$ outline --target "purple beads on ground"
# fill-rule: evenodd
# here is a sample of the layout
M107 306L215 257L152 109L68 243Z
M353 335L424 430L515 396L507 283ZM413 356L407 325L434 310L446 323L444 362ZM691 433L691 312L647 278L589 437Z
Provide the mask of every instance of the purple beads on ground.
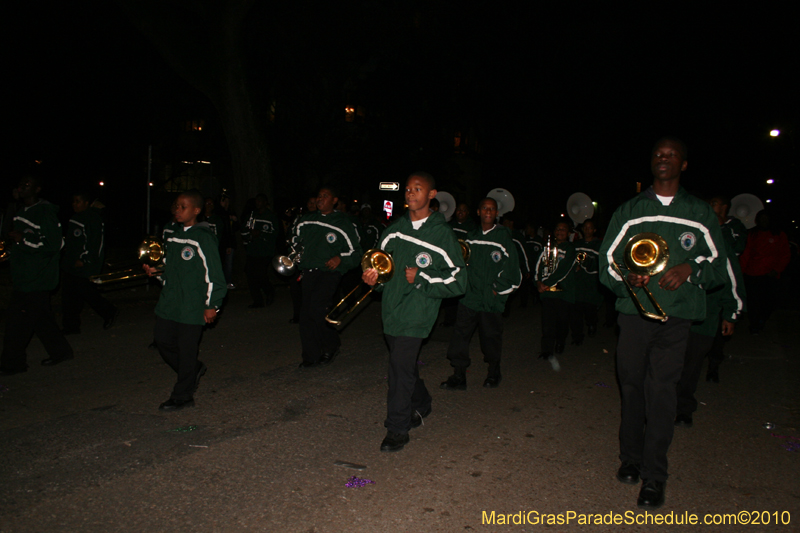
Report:
M352 488L363 487L369 484L374 484L375 482L371 480L357 477L358 476L351 476L348 480L345 486Z

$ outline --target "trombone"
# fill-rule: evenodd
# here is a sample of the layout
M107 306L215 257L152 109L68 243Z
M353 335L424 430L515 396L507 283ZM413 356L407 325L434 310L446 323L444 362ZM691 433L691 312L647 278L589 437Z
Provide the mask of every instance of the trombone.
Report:
M625 248L623 257L626 268L633 274L647 276L653 276L663 271L667 264L669 256L669 250L665 240L658 234L645 232L633 236L628 242ZM634 289L627 280L616 261L612 261L611 265L621 278L638 311L642 316L663 322L667 321L668 317L645 284L641 286L657 313L647 312L638 298Z
M378 277L376 285L387 282L392 278L395 267L394 262L390 254L380 249L371 249L364 253L361 259L361 267L363 272L373 267L378 273ZM363 296L344 314L337 321L330 317L361 285L359 284L347 294L328 314L324 319L329 323L337 326L341 324L342 320L360 305L369 295L374 290L375 286L371 287L369 291Z
M165 254L164 246L158 238L150 235L143 240L138 249L138 259L144 264L148 264L155 267L163 267L163 258ZM140 268L129 268L131 269L122 270L99 275L90 276L89 280L96 284L102 284L114 282L133 280L149 276Z

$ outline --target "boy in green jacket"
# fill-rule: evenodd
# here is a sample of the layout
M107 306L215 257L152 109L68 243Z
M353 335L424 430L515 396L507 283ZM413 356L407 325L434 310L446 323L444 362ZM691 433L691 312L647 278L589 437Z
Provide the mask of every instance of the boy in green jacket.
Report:
M108 329L112 326L118 312L117 308L102 296L96 285L89 280L90 276L101 274L104 257L104 225L100 212L95 208L90 206L90 199L87 193L79 192L73 196L72 204L74 213L70 219L66 234L64 252L62 259L62 320L64 335L80 333L80 314L86 302L103 320L103 328Z
M388 377L387 417L384 423L388 433L381 443L381 451L392 452L401 450L409 441L408 430L422 424L422 419L431 412L431 397L419 375L417 362L422 341L428 336L438 315L441 299L461 295L465 292L467 276L460 246L454 233L441 213L430 211L429 204L437 193L433 176L423 172L416 172L408 178L404 195L409 210L385 230L380 239L380 248L394 257L395 272L390 280L375 289L383 292L382 311L385 338L390 351ZM377 284L378 272L374 269L367 269L362 276L363 281L372 287Z
M164 272L159 276L163 283L163 288L155 310L157 317L154 334L155 343L163 359L177 373L177 380L170 398L159 406L160 410L171 411L194 406L193 395L202 376L206 371L206 365L198 360L198 348L204 325L213 323L227 291L219 254L217 239L206 222L198 223L197 218L203 207L203 198L199 192L194 190L180 194L173 208L174 221L165 227L165 244ZM143 265L149 276L160 274L154 267Z
M657 141L651 154L651 169L654 179L652 186L617 209L612 218L600 250L600 281L617 295L618 322L620 329L617 350L617 372L621 390L620 462L617 478L622 483L637 484L641 476L642 484L637 503L640 508L652 510L664 505L668 470L667 453L673 436L677 399L676 386L680 378L692 321L706 319L706 291L724 283L727 277L727 256L716 216L708 204L690 195L680 184L681 173L687 169L687 150L683 141L668 137ZM612 262L623 268L626 243L639 233L656 233L665 241L669 250L668 261L663 271L652 276L621 271L647 311L654 312L653 307L640 288L646 285L669 319L662 322L641 316Z
M500 362L502 349L503 313L509 295L519 288L522 278L516 244L508 227L496 225L497 201L486 197L479 205L480 228L471 232L466 240L470 247L470 261L467 267L468 283L465 296L459 303L456 323L448 351L448 356L455 373L441 384L441 388L451 390L466 390L466 368L470 365L469 344L474 331L478 328L481 348L485 362L489 364L488 375L483 385L488 388L496 388L501 380Z
M14 218L13 229L8 236L14 243L10 252L10 266L13 290L7 313L3 350L0 360L0 375L6 376L27 371L26 349L34 332L39 337L48 355L41 363L45 366L52 366L73 358L73 351L58 326L52 312L49 293L59 284L59 253L64 241L57 215L58 207L38 197L41 187L38 178L26 177L21 180L17 189L23 207Z

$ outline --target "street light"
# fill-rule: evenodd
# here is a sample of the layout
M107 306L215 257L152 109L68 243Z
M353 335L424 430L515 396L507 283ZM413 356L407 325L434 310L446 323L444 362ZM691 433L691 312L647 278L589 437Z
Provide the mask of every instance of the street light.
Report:
M777 129L774 129L770 131L769 134L771 137L777 137L779 136L781 132Z
M766 182L768 184L772 184L774 183L774 179L770 178L771 179L767 179Z

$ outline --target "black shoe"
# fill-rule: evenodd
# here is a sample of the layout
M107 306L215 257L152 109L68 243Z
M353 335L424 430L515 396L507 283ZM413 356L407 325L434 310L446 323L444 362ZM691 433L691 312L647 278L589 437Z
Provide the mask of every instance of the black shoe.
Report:
M538 355L538 359L543 360L549 360L553 355L553 353L551 352L541 352L539 356Z
M318 366L320 364L316 361L312 362L308 361L304 361L299 364L299 368L301 369L305 368L309 368Z
M80 329L77 328L73 329L69 329L65 328L61 330L62 334L66 336L70 335L81 334Z
M389 431L381 444L380 451L385 452L394 452L402 450L409 441L410 439L407 433L404 434L396 433Z
M44 366L53 366L65 361L73 359L75 357L71 354L67 356L62 358L52 358L52 357L42 360L41 363Z
M556 353L554 354L560 354L564 352L565 346L563 342L559 343L556 343L554 352Z
M16 374L22 373L27 371L27 368L22 368L18 369L0 369L0 376L10 376Z
M115 309L111 315L107 318L105 320L103 324L103 329L106 330L110 329L113 325L119 313L119 309Z
M691 428L693 425L693 420L691 415L678 414L675 419L674 424L676 427L680 427Z
M195 403L193 399L183 400L178 400L170 399L163 403L159 405L159 410L164 411L173 411L182 409L188 407L194 407Z
M204 376L207 371L207 367L204 363L200 362L199 361L200 367L196 375L196 379L194 389L194 391L196 391L199 385L200 379Z
M653 480L643 480L642 486L637 501L637 507L648 510L654 510L660 508L665 502L665 486L666 482Z
M706 381L708 382L712 382L718 384L719 382L719 376L718 371L714 370L709 370L707 373L706 377Z
M337 349L332 353L324 353L318 361L318 365L325 366L333 362L339 354L341 350Z
M440 383L440 388L448 390L466 390L466 379L464 374L456 373L449 377L445 382Z
M432 409L429 407L428 409L422 412L415 410L411 418L411 428L415 428L419 427L424 424L423 419L425 418L431 413Z
M263 304L258 304L255 303L248 305L249 310L250 309L260 308L264 308L266 306Z
M597 326L588 326L588 329L587 334L589 338L593 338L596 334L597 330Z
M485 380L483 384L484 388L496 388L498 387L501 380L501 376L497 375L499 376L488 376Z
M630 462L623 462L618 471L616 476L619 481L626 484L638 484L640 477L640 469L638 465Z

